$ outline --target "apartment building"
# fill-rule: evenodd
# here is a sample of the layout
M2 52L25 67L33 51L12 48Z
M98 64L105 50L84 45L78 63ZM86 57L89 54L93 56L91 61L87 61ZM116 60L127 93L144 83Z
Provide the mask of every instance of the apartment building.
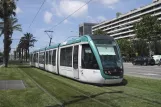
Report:
M96 23L83 23L79 25L79 36L88 35L92 34L92 26L96 25Z
M115 38L116 39L131 37L134 37L135 35L134 30L134 26L133 26L137 21L141 20L141 17L147 14L151 14L152 16L156 16L160 21L161 19L161 0L153 0L151 4L135 9L134 9L129 12L125 14L120 15L120 16L109 21L105 21L98 24L92 27L92 33L97 30L100 29L103 31L104 31L109 35Z

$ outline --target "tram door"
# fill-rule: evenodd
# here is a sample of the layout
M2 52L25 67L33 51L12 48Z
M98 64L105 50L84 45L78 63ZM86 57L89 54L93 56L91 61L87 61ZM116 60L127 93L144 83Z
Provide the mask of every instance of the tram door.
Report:
M79 78L79 74L78 63L78 54L79 46L74 46L73 59L73 66L74 78L78 79Z

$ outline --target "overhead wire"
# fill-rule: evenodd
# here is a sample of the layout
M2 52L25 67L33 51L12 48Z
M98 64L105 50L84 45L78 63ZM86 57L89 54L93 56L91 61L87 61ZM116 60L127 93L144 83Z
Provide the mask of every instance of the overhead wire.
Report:
M53 27L52 26L50 30L53 30L51 29L55 28L65 21L67 19L72 16L72 15L76 13L85 6L89 4L92 0L90 0L87 2L75 11L66 17L54 26Z
M44 0L41 5L33 19L28 28L29 29L31 27L35 20L40 11L44 4L45 4L46 0Z

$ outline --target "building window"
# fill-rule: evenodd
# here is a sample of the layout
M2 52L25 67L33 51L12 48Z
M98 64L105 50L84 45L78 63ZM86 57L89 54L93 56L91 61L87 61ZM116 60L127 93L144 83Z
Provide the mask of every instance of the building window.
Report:
M99 69L96 59L89 45L87 44L83 45L82 46L82 68L87 69Z
M52 63L53 66L56 66L56 50L53 50Z
M72 47L66 47L68 48L63 48L61 49L60 60L60 65L63 66L72 67Z

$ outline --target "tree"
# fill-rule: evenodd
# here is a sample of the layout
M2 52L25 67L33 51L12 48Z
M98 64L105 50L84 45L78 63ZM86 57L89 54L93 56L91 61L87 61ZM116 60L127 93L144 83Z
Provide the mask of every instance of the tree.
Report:
M24 56L24 52L25 52L26 60L27 61L29 54L29 49L30 47L34 47L34 43L37 41L33 35L34 34L29 33L25 33L27 34L24 34L23 38L22 36L18 45L17 51L19 52L19 57L21 57L22 61L24 59L23 56Z
M18 22L17 18L10 17L9 20L9 27L10 35L12 38L13 31L22 31L21 25L16 23L18 23ZM0 37L3 33L4 35L4 29L3 27L0 35ZM3 22L2 21L2 23L3 23Z
M4 53L0 52L0 56L3 56L3 54Z
M119 12L116 13L116 18L117 18L121 15L123 14Z
M134 49L138 56L148 56L148 49L147 45L148 45L146 41L142 39L137 39L139 40L133 40L132 43L133 41L133 45Z
M17 50L18 53L19 51L19 58L22 62L23 60L24 50L26 46L25 47L26 44L24 42L24 37L21 37L21 38L18 45Z
M133 45L130 39L124 38L125 39L121 39L117 40L117 42L120 48L121 52L121 54L126 56L130 58L131 57L132 57L134 53L135 55L135 49L134 51Z
M11 49L10 47L11 43L12 43L11 38L13 32L14 31L9 28L11 28L10 26L11 22L10 19L11 17L16 15L15 11L16 7L15 1L17 0L1 0L0 3L0 11L1 9L0 14L0 18L3 20L4 24L3 33L4 31L4 55L5 67L9 67L8 66L9 53Z
M7 44L8 48L8 55L11 49L10 44L11 46L12 41L11 37L12 38L13 31L17 31L15 30L20 31L22 31L21 26L20 24L17 24L18 20L16 18L10 17L8 21L9 21L8 24L9 22L8 27L9 25L8 30L9 32L8 33L10 34L8 40L7 39L8 45ZM4 34L5 30L4 26L1 31L0 37L2 34ZM8 63L8 60L4 62L7 62L4 64ZM5 43L5 38L4 41ZM6 59L6 58L5 57L5 59ZM7 57L7 59L8 59L8 58Z
M100 29L96 30L93 34L94 35L107 35L106 32L105 32Z
M156 42L156 41L161 39L161 23L156 16L146 15L144 16L143 16L141 20L134 25L136 37L147 41L149 44L149 51L151 51L150 44L152 44L152 42ZM157 51L156 49L155 51Z
M24 34L24 37L25 41L24 39L25 44L26 54L26 60L27 62L27 58L29 55L29 49L30 47L34 47L34 43L37 41L33 35L34 34L29 33L25 33L27 34Z

